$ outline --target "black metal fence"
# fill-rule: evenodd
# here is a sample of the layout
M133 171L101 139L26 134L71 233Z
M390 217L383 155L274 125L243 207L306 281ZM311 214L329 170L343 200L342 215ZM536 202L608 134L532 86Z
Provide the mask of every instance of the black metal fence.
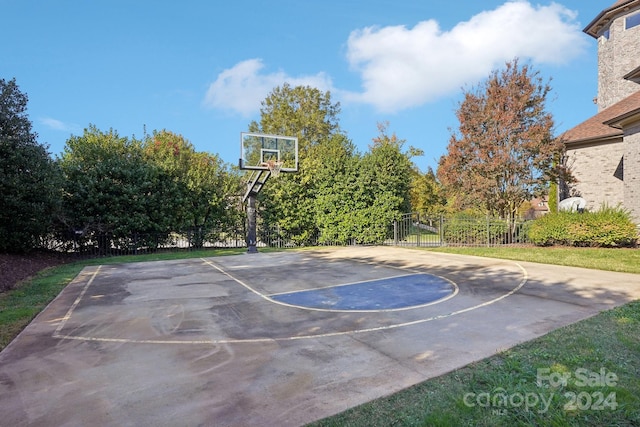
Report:
M71 233L64 236L52 235L42 240L40 246L46 249L73 254L83 257L95 257L144 254L181 250L186 251L191 251L203 249L247 248L245 224L239 224L235 227L230 227L229 231L224 232L201 229L194 229L173 232L133 233L126 235L116 235L112 233ZM271 227L262 225L259 229L257 247L289 248L307 246L327 246L336 244L322 241L317 232L303 239L276 226Z
M157 232L135 233L124 235L119 235L112 233L75 233L65 236L50 236L42 242L41 246L47 249L90 257L145 254L165 251L184 250L188 251L201 249L218 248L237 248L246 246L244 227L236 227L227 232L223 232L201 229L195 229L173 232Z
M446 217L431 217L415 213L408 213L389 225L387 237L378 244L387 245L421 247L454 246L496 246L528 243L527 236L528 221L518 220L506 220L483 217L458 216ZM135 233L123 236L106 233L94 233L90 234L76 233L63 237L58 236L45 239L40 246L50 249L87 256L106 256L144 254L164 251L183 250L188 251L213 248L239 248L246 247L246 231L245 224L239 224L224 232L200 229L195 229L166 233ZM272 227L261 224L258 231L258 248L265 247L288 248L307 246L345 246L344 242L331 242L323 239L318 231L302 238L298 235L289 233L277 226ZM355 235L350 244L359 240Z
M457 215L448 217L443 216L432 217L415 213L403 214L401 219L393 222L393 237L384 243L399 246L427 247L446 246L495 246L525 244L529 243L527 233L530 222L516 219L498 219L489 217Z

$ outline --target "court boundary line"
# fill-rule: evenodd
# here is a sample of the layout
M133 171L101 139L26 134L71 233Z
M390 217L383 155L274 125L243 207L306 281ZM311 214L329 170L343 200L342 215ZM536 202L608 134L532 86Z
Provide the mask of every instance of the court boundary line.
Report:
M103 265L99 265L93 273L85 285L82 290L69 309L54 332L53 337L58 339L65 336L59 335L69 319L70 319L73 312L82 299L93 282L97 276Z
M361 284L378 281L393 279L411 276L420 274L427 275L440 278L447 281L451 283L451 281L446 278L432 274L428 273L420 272L414 272L400 275L381 278L371 279L334 285L320 286L314 288L310 288L302 290L288 291L284 292L280 292L268 294L270 296L276 296L296 293L301 292L314 291L327 289L344 286L348 286Z
M396 324L346 331L342 331L284 337L236 339L185 340L145 340L122 338L109 338L67 335L62 335L61 331L86 292L95 279L102 265L97 268L60 323L54 332L53 337L59 339L95 342L118 343L147 344L216 345L227 344L248 344L295 341L299 340L324 338L354 334L368 333L394 329L411 326L451 317L491 305L508 297L519 291L528 282L528 272L522 265L516 262L511 262L521 269L522 277L517 286L505 294L488 301L448 313ZM207 264L212 266L228 277L267 301L272 301L240 280L205 259L200 259Z
M442 279L450 283L455 288L452 294L435 301L419 305L399 308L360 310L338 309L320 308L296 305L272 299L270 295L276 295L287 294L287 292L271 294L265 294L255 289L241 280L237 278L212 261L205 258L201 258L202 261L216 269L220 272L238 283L260 297L272 303L292 308L310 311L327 312L358 313L375 313L405 311L422 308L442 302L454 297L458 294L459 288L455 282L445 277L423 272L415 269L410 268L404 269L400 267L392 266L383 266L392 269L411 272L407 274L389 277L342 284L333 285L309 289L310 290L328 289L332 287L345 286L373 281L389 279L416 274L425 274ZM302 292L304 291L292 291L288 293ZM362 262L361 260L351 260L349 261Z
M302 290L285 292L280 293L268 294L267 296L271 301L292 307L312 311L352 313L368 313L405 311L422 308L439 303L443 302L456 296L459 292L459 288L455 282L445 277L440 276L428 273L421 272L375 279L343 284L339 284ZM453 288L453 292L450 294L436 300L422 304L396 308L370 309L336 309L312 307L287 303L273 299L272 296L285 295L306 292L310 292L339 287L356 285L365 283L418 275L418 274L435 277L443 280L449 283Z

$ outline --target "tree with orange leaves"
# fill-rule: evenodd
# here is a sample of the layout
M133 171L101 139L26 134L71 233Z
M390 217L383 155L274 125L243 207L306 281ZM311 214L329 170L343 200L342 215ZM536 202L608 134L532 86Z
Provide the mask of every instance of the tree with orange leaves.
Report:
M482 207L488 214L505 218L514 218L518 208L523 202L546 192L549 183L560 178L570 180L569 175L562 162L564 146L560 140L553 137L554 120L551 114L545 109L547 96L551 89L549 83L543 82L538 72L527 65L520 67L517 58L500 71L493 71L487 79L477 87L465 92L456 114L460 124L458 132L452 132L446 154L440 158L437 175L451 197L459 203L459 208Z

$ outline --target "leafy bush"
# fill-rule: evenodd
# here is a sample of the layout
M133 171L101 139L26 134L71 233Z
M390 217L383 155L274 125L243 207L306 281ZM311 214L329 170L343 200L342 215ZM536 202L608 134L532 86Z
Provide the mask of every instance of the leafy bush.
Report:
M631 247L637 245L638 235L636 225L632 222L629 212L619 207L613 208L604 205L599 211L582 213L566 212L551 213L535 220L529 230L529 240L539 246L562 245L584 247Z

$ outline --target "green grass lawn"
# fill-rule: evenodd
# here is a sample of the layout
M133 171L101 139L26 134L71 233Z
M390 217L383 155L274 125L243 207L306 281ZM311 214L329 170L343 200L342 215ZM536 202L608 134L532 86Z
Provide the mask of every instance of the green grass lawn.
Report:
M448 374L424 382L387 397L370 402L311 425L318 426L611 426L640 426L640 301L636 301L559 330ZM0 350L6 346L86 265L218 256L243 253L245 249L232 250L211 250L96 259L73 263L46 270L17 289L0 295ZM592 268L640 274L640 250L613 249L537 248L440 248L427 250Z
M640 249L579 248L557 247L450 247L440 247L431 249L426 249L441 252L480 256L559 265L588 268L609 271L624 272L640 274Z

